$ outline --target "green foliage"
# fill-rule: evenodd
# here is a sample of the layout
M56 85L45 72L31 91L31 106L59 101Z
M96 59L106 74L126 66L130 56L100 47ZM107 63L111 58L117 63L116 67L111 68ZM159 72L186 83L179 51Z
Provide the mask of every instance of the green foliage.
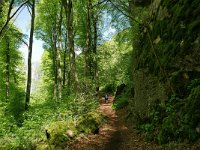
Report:
M184 99L180 99L179 97L172 95L171 97L166 104L165 108L158 105L154 105L157 106L153 108L149 118L147 122L143 123L140 125L140 129L144 131L146 133L147 137L148 138L156 140L159 144L164 144L172 142L170 141L183 142L187 142L185 141L191 142L195 141L199 136L199 132L198 134L196 128L198 126L200 113L199 109L200 105L200 87L197 81L199 80L195 79L189 85L190 88L193 87L190 91L190 93L188 97Z
M189 96L186 100L185 102L185 106L182 107L180 111L174 112L176 111L168 108L171 106L172 108L172 105L170 105L166 108L166 112L168 113L167 117L163 120L161 131L158 136L158 142L162 144L165 143L167 143L171 141L182 141L186 139L189 141L193 141L196 140L199 135L198 134L196 130L196 127L198 123L200 118L199 117L200 113L199 109L198 109L200 105L199 100L200 91L200 87L199 86L197 87L192 89L192 90ZM174 107L176 103L177 106L177 101L176 101L174 105Z
M116 98L115 99L112 107L115 109L119 109L123 108L129 104L130 95L127 91L126 93L124 93Z
M192 80L190 84L187 86L187 90L190 91L194 88L198 86L199 84L200 86L200 79L195 79L193 80Z
M79 134L77 125L78 123L82 124L78 127L83 126L83 122L90 122L92 117L92 123L96 121L95 125L100 125L102 117L96 112L98 105L98 101L92 96L81 94L79 96L73 95L66 97L66 99L57 102L50 100L44 100L45 96L37 94L38 97L34 96L35 100L34 101L27 112L20 114L19 118L20 128L15 123L15 116L10 116L6 118L2 116L0 121L5 122L0 125L1 129L0 130L0 134L1 138L0 143L0 148L6 147L8 149L12 148L17 149L30 149L38 144L41 140L47 143L45 135L45 128L50 132L52 139L51 137L50 143L55 146L61 146L70 139L66 132L69 128L75 135ZM93 125L87 127L87 132L94 130ZM1 116L3 111L8 108L4 107L1 107ZM89 117L84 118L83 115Z
M123 108L128 105L131 100L134 100L132 99L134 96L134 90L131 84L128 85L122 84L121 85L117 87L117 92L116 90L115 96L112 107L115 109L119 109Z
M116 85L119 85L123 83L128 83L131 75L130 67L132 62L131 61L131 54L132 48L130 43L131 39L130 34L130 29L126 29L115 35L111 40L106 42L102 45L98 47L98 51L99 51L98 55L99 63L99 80L100 86L106 87L110 88L111 92L115 91ZM108 87L111 86L113 87Z
M12 95L13 97L10 99L9 104L7 107L7 111L8 110L6 114L6 115L11 116L14 118L14 123L15 121L16 125L20 127L20 125L21 127L24 119L23 115L24 111L24 103L25 93L21 91L14 91L17 92Z
M154 128L153 124L148 123L146 124L142 124L140 127L140 129L147 133L153 133L151 132L155 129Z
M106 86L101 89L101 90L103 93L107 93L112 94L116 91L116 86L113 84L106 84L108 85L104 85Z
M41 75L42 73L41 79L40 79L38 88L36 92L37 93L41 93L45 98L46 99L51 99L53 96L54 77L53 67L53 63L51 59L52 55L50 51L45 50L42 56L42 62L40 68L41 66Z

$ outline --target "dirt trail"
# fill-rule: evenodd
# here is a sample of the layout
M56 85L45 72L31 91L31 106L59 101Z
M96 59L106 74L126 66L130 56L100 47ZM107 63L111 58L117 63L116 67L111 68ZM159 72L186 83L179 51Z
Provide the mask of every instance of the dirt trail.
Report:
M101 103L99 109L106 117L107 115L108 121L99 129L99 134L82 137L74 141L70 144L69 145L67 149L72 150L169 150L172 148L168 148L159 146L152 142L147 142L144 137L139 134L137 130L132 127L134 126L124 122L125 112L125 110L122 110L116 111L112 109L112 105L113 97L109 97L109 103L107 104L104 103L103 99L101 99ZM189 147L183 147L179 148L176 148L176 150L192 150L195 148Z

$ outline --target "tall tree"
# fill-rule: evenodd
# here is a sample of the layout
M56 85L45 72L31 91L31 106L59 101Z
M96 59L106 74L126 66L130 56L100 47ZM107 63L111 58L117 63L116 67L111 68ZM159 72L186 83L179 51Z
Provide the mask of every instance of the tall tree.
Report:
M8 38L6 37L7 46L6 51L6 100L9 100L10 92L10 42Z
M50 86L53 87L53 95L54 99L61 98L62 92L62 83L63 85L62 78L62 68L61 66L62 62L61 57L62 59L62 52L63 48L62 43L64 42L65 38L63 38L63 33L67 32L66 31L62 31L63 23L63 9L59 0L55 1L47 0L43 0L45 1L41 1L38 5L38 14L36 28L37 37L42 39L45 43L46 50L48 50L52 59L52 66L49 68L53 69L50 71L54 82L54 86Z
M28 107L30 100L31 85L32 69L32 57L33 41L34 28L35 20L35 0L32 0L32 3L30 3L31 9L31 24L30 35L29 40L28 55L28 67L27 80L26 95L25 106L25 110L29 109L28 108Z
M65 39L65 45L63 59L63 87L65 87L66 81L67 65L66 62L67 61L66 56L67 58L67 34L66 32Z
M63 49L62 42L62 30L63 14L63 7L61 6L59 18L58 29L58 43L57 56L57 60L58 76L58 95L60 99L62 96L62 82L63 84L62 80L62 76L61 63L61 50Z
M85 76L87 77L91 76L91 68L92 70L91 65L91 9L92 3L91 5L91 0L87 0L87 10L86 25L86 46L84 54L85 52Z
M8 103L12 102L9 100L13 100L10 98L15 98L16 100L15 94L19 97L18 92L22 92L24 89L23 82L24 84L23 67L21 54L18 50L18 49L22 42L21 40L22 38L22 34L17 30L16 30L14 26L10 25L10 28L6 33L4 37L0 42L1 47L0 48L0 92L1 90L0 100L2 97L4 101L5 99Z
M56 22L57 20L55 15L54 20L55 22L53 23L52 30L52 37L51 41L52 39L51 43L52 42L51 46L52 44L53 56L53 61L54 77L54 99L57 99L58 87L58 75L57 60L57 41L56 26Z
M95 80L96 84L97 87L98 85L98 67L97 54L97 50L98 34L97 24L98 22L98 15L96 14L95 13L94 7L92 13L91 17L93 22L92 26L93 24L93 31L94 29L93 34L93 40L92 47L93 51L91 52L93 52L92 57L93 55L93 75L92 79Z
M69 68L69 76L68 85L72 87L73 89L77 89L78 79L76 69L75 51L74 48L74 24L73 20L74 16L73 8L73 4L72 0L62 0L63 5L65 9L65 13L67 20L67 24L68 40L67 38L68 43L69 55L69 63L70 61Z

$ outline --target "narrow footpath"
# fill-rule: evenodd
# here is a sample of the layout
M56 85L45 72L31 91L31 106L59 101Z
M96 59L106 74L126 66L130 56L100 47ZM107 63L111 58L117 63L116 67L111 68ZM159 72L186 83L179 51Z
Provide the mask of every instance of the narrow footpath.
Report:
M125 122L124 119L126 111L127 110L123 109L116 111L112 109L112 105L113 97L109 97L109 103L107 104L104 103L103 99L100 100L100 104L99 111L106 116L107 120L107 122L100 128L99 133L94 135L94 134L82 137L74 141L68 145L67 150L169 150L173 149L171 148L160 146L153 142L147 142L143 136L135 129L133 125ZM173 148L176 150L199 150L200 148L195 146L193 147L185 147Z

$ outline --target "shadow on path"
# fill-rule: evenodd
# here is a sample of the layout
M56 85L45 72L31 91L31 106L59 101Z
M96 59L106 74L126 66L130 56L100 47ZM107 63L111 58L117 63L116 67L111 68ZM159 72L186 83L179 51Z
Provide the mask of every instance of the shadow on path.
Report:
M69 145L68 149L71 150L122 150L124 146L122 146L125 141L127 138L126 134L129 133L128 128L124 125L124 121L122 117L118 117L123 115L119 114L118 116L118 112L117 112L114 110L112 108L113 97L109 97L109 103L105 103L103 98L101 99L100 100L100 104L99 111L103 114L108 118L107 122L101 127L98 135L89 135L76 140L71 144ZM128 150L127 147L126 150Z
M121 132L120 131L116 131L109 140L108 143L105 144L105 148L103 149L108 150L112 150L110 149L116 150L120 150L120 146L123 140L122 141Z
M101 105L100 103L99 111L103 114L108 118L107 122L100 128L99 133L100 134L83 136L69 144L66 150L171 150L171 148L164 147L157 145L153 142L147 142L144 137L140 134L138 132L133 126L133 124L128 123L124 122L124 118L126 113L126 110L121 109L116 112L116 111L112 109L112 105L113 97L109 97L109 103L105 105L103 98L100 101ZM174 150L198 150L188 147L181 147L173 149Z

